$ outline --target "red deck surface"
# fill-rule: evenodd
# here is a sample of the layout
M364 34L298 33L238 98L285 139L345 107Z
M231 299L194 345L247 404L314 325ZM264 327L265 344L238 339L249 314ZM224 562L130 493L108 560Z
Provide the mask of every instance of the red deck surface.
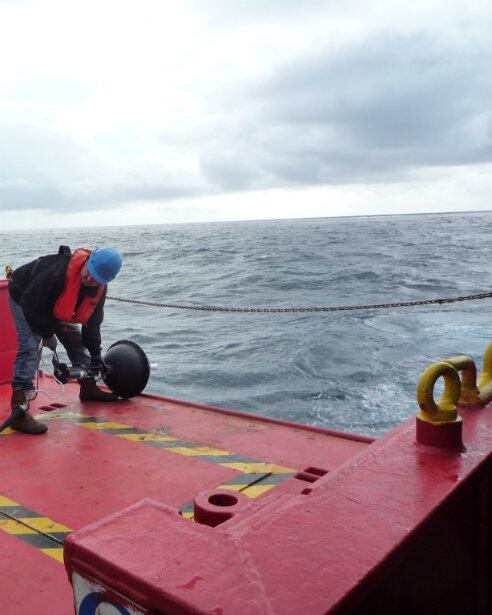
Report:
M77 400L77 386L69 385L62 393L54 381L43 377L40 387L57 398L50 401L41 395L30 406L49 421L49 433L42 436L28 436L9 431L0 434L1 487L0 492L0 615L68 615L73 613L72 591L62 564L64 552L67 571L99 580L95 593L107 602L115 591L145 608L170 615L264 615L316 615L473 614L492 613L492 416L488 407L461 406L464 447L447 450L416 443L413 419L367 447L369 440L148 395L114 404L83 403ZM244 507L237 516L214 528L190 521L193 497L216 488L241 490ZM8 310L0 311L0 423L8 414L15 335ZM220 508L239 498L219 491ZM0 280L0 308L6 299L6 284Z
M483 615L491 613L491 502L492 416L489 408L473 406L459 409L463 416L465 451L447 451L415 444L415 419L391 431L360 454L315 483L310 493L277 496L275 492L254 503L240 515L214 528L182 519L172 510L148 499L68 537L65 552L68 570L99 581L104 586L141 606L146 611L173 615L387 615Z
M53 534L52 521L71 530L81 528L144 498L149 498L178 509L200 493L235 479L239 482L264 474L277 477L281 482L280 486L266 485L250 492L250 497L260 497L275 490L298 493L309 484L292 477L295 472L314 466L331 471L364 449L368 443L326 432L309 430L214 410L151 396L144 396L112 404L78 401L78 385L67 385L63 391L49 376L40 379L40 387L57 399L52 401L41 393L31 404L31 412L44 415L50 430L43 436L29 436L13 432L0 434L0 456L2 467L0 499L0 547L2 554L0 569L0 615L67 615L73 612L72 592L62 563L33 545L22 541L19 536L26 528L5 514L15 508L2 508L2 504L13 502L30 511L24 523L35 517L45 518L45 533ZM10 386L3 384L0 388L0 423L9 415ZM76 423L82 415L110 422L81 424ZM151 438L161 438L164 447L173 446L173 451L155 446ZM45 412L39 408L54 404L64 407ZM28 529L35 538L50 541L47 537ZM128 440L123 436L133 430L137 432ZM223 465L229 462L235 467Z

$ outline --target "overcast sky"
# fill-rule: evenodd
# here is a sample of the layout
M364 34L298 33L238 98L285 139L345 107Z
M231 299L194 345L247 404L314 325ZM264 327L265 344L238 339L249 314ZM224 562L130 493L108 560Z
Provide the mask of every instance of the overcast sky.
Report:
M0 0L0 229L343 215L491 210L492 128L492 3L488 0L379 0L83 0Z

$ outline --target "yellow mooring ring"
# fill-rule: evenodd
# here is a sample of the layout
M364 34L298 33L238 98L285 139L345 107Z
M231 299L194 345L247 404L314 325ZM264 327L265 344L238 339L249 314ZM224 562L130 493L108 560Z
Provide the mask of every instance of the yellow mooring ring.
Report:
M480 392L480 397L483 403L488 403L492 398L492 341L486 348L483 359L483 369L479 379L478 385Z
M425 370L422 375L417 386L417 401L421 410L418 415L419 418L427 422L438 423L455 422L458 418L456 408L461 392L461 384L458 371L450 364L444 361L441 361L432 365ZM441 396L436 402L434 399L434 387L437 381L441 376L444 380L444 390Z

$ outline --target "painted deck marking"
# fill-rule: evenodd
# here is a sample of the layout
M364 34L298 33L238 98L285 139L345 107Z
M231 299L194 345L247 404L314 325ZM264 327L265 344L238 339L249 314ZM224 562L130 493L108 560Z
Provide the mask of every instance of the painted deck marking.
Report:
M41 516L37 513L6 497L0 495L0 530L12 535L46 554L59 562L63 563L63 542L67 534L71 529L46 517Z
M176 454L201 460L231 468L244 474L270 473L279 474L291 474L297 472L294 469L256 460L250 457L215 448L206 443L183 440L158 431L143 430L130 425L78 413L60 411L41 416L42 420L60 420L86 428L110 434L134 442L138 442L160 448Z
M134 442L138 442L160 448L179 455L227 467L241 474L215 488L222 489L229 489L240 491L249 497L254 498L258 497L294 475L297 471L291 468L256 460L247 456L209 446L209 444L179 439L160 432L140 429L130 425L101 418L69 411L54 411L48 414L36 415L43 420L59 420ZM181 514L188 518L193 518L193 502L189 502L180 508Z

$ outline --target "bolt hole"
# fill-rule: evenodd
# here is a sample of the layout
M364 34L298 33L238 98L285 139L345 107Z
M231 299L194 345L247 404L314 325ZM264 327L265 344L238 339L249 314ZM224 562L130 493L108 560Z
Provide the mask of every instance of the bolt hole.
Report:
M216 506L226 507L236 505L238 501L237 497L229 494L213 494L208 498L209 503Z

